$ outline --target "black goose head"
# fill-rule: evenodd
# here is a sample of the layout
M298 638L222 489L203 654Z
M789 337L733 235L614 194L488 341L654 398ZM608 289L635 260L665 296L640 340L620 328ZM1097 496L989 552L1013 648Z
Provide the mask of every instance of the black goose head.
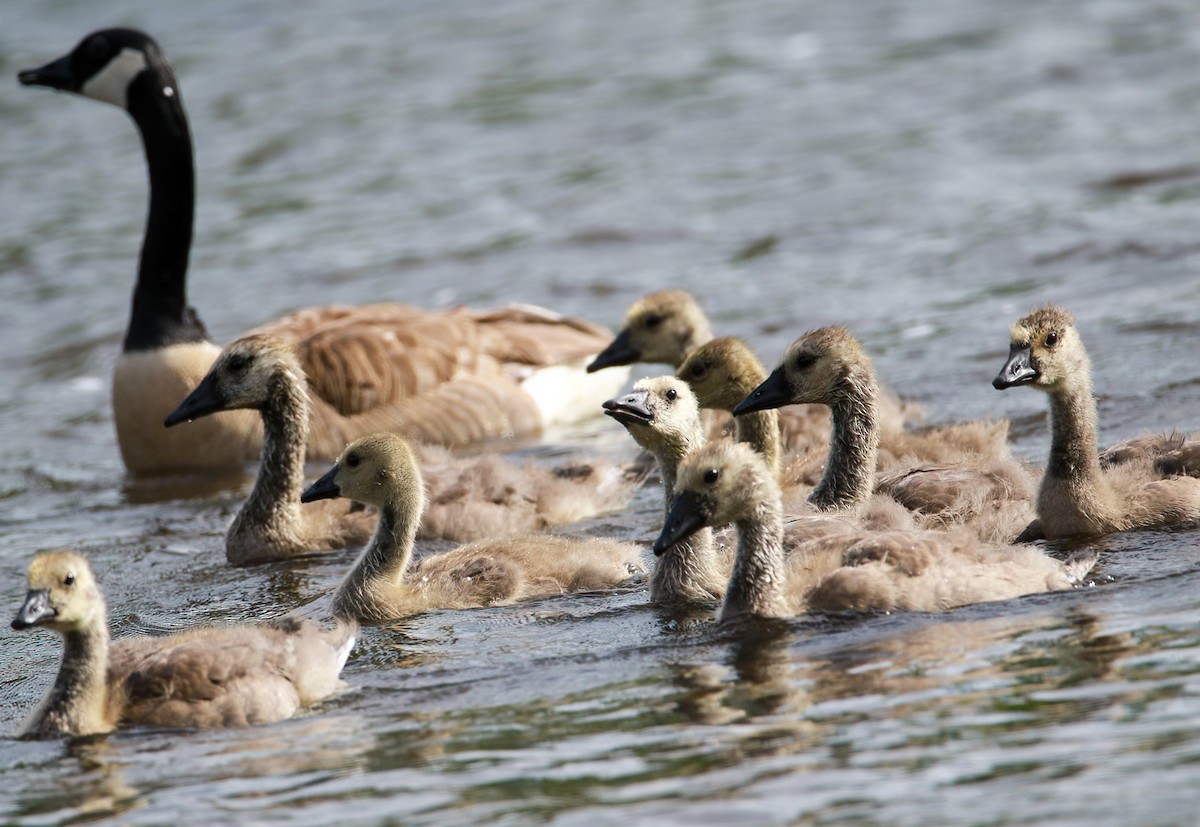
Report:
M84 37L70 53L40 67L20 71L17 78L22 85L41 86L79 94L129 110L136 92L152 91L168 99L176 97L178 90L173 71L158 45L150 36L138 30L115 28L96 31Z

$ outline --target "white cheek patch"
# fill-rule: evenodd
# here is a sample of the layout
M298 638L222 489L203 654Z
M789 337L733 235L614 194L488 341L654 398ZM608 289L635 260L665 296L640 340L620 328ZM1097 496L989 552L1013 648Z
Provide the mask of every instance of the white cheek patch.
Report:
M147 68L146 56L142 51L130 48L125 48L88 81L83 86L81 91L85 96L123 108L127 108L127 90L130 83L138 74Z

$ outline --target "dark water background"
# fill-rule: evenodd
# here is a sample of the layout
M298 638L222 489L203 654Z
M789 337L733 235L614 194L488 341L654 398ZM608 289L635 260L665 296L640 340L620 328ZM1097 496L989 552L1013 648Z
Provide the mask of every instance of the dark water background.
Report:
M345 569L351 555L236 572L223 565L222 533L246 490L129 484L113 440L108 395L144 220L145 175L139 138L125 115L95 103L17 87L14 72L58 56L94 27L134 24L155 34L177 65L198 151L199 208L190 293L218 342L275 315L310 304L400 299L432 307L528 300L616 325L630 301L653 287L685 286L701 296L719 332L746 336L769 363L804 329L845 322L867 343L886 382L925 406L932 421L1012 416L1016 451L1040 461L1049 443L1043 396L991 390L1013 320L1046 300L1070 307L1092 352L1105 443L1146 431L1197 427L1200 396L1200 4L1193 2L867 2L373 1L52 2L6 4L0 29L0 399L0 606L17 608L32 552L74 544L94 558L118 631L165 630L209 619L266 617L321 598ZM0 820L13 823L248 824L1194 824L1200 807L1200 572L1195 530L1117 535L1103 541L1099 587L932 615L797 619L747 639L656 614L642 589L424 616L369 633L345 673L354 690L313 715L275 726L224 732L129 731L95 742L0 743ZM12 733L51 680L60 652L50 635L0 632L0 731ZM520 452L536 462L576 451L620 456L629 449L621 428L603 419ZM657 533L659 493L645 490L629 510L582 528L642 541Z

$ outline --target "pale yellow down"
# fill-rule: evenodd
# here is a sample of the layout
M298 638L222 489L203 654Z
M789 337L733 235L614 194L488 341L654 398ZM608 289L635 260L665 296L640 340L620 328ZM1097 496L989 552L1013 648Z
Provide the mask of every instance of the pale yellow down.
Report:
M31 597L37 591L54 614L36 623L62 634L65 644L64 660L54 686L21 733L25 737L77 736L107 732L119 726L138 724L165 727L217 727L267 723L288 718L301 709L329 696L342 685L338 676L352 648L357 630L353 623L340 622L328 630L311 621L287 618L261 623L229 624L197 628L163 637L133 636L110 643L104 599L86 559L73 551L42 553L30 563L28 580Z

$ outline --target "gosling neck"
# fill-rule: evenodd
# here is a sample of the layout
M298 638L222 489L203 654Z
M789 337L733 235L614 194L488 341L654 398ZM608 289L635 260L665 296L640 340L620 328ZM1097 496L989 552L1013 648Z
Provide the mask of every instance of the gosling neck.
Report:
M668 438L656 438L652 443L643 445L654 457L659 467L665 494L665 507L668 512L674 497L679 465L691 451L703 445L705 439L698 421L685 433L674 434Z
M379 585L400 583L410 562L424 503L419 500L415 505L399 496L394 496L380 508L379 520L374 534L353 568L340 585L334 599L334 613L341 616L359 617L373 612Z
M279 535L301 520L300 495L303 486L305 454L309 428L309 403L305 386L292 375L278 374L272 378L267 396L268 400L261 410L264 432L259 474L250 495L230 530L232 535L245 526L260 526Z
M772 473L778 478L780 473L781 459L781 442L779 424L779 414L776 408L743 414L735 418L735 422L737 441L747 444L762 458Z
M1070 383L1050 393L1052 437L1046 476L1080 484L1103 484L1103 478L1098 457L1098 415L1090 373L1086 369Z
M839 399L832 404L832 437L825 472L807 500L822 511L854 508L867 501L873 490L879 443L877 408L878 390L871 373L846 377Z
M758 617L785 617L789 615L785 599L785 571L782 541L783 530L781 506L777 495L760 502L746 518L737 522L738 550L720 618L726 620L746 615Z
M721 599L723 579L717 567L712 528L706 527L669 548L658 559L650 581L651 599L653 603L689 602ZM669 512L674 496L679 464L690 451L703 444L703 436L697 423L692 433L656 444L653 451L663 482L665 497L665 510Z
M111 727L105 716L107 701L107 666L109 646L109 634L106 621L102 612L99 621L82 629L63 633L64 655L55 683L48 695L39 719L31 723L27 734L58 734L83 735L107 731Z
M679 541L669 548L658 558L650 583L652 602L659 603L706 601L720 599L723 592L723 579L717 567L712 528L704 527L687 539Z
M149 205L136 285L133 293L131 317L123 345L124 352L151 350L171 345L209 340L207 331L193 308L187 304L186 278L193 231L195 190L193 150L188 121L180 99L178 86L165 61L153 71L145 71L131 83L127 93L128 109L139 130L143 143L149 175Z

